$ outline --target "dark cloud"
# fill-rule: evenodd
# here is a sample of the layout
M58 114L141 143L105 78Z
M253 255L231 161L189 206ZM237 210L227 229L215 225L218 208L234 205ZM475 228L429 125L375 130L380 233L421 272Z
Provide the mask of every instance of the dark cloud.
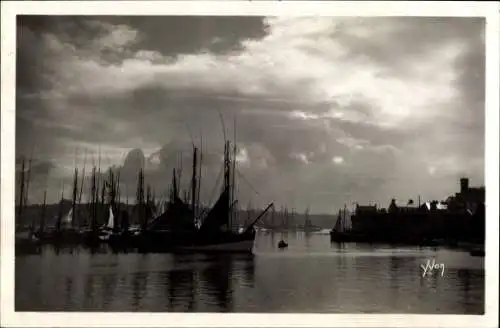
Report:
M27 157L32 150L50 166L46 167L48 180L34 188L34 199L40 199L38 190L49 188L56 199L62 184L70 185L73 166L82 167L85 148L88 152L86 162L89 173L90 157L101 153L103 173L111 164L121 175L123 192L134 198L139 166L145 168L145 179L159 194L167 191L174 167L182 172L182 187L188 188L192 157L192 141L203 150L202 198L207 202L212 196L222 164L223 132L219 112L223 114L228 139L233 139L234 119L236 123L240 177L237 181L241 202L265 203L271 200L301 208L310 205L313 211L331 211L345 203L374 201L384 204L392 197L408 198L419 192L425 197L443 197L455 188L457 174L465 173L480 185L485 176L481 166L484 162L484 20L476 18L341 18L183 17L88 17L20 16L18 20L18 40L16 110L16 152Z

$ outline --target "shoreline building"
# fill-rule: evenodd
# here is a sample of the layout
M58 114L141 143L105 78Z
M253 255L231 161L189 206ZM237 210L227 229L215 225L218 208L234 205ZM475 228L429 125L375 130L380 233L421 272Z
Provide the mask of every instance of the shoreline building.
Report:
M389 242L402 242L417 243L422 240L427 239L474 240L484 240L485 230L485 210L484 206L485 194L485 187L469 187L469 179L463 177L460 181L460 191L449 197L444 201L435 201L425 202L419 206L414 206L412 200L405 206L398 206L393 198L387 209L380 209L375 206L364 206L356 205L355 213L351 217L352 227L351 232L363 240Z

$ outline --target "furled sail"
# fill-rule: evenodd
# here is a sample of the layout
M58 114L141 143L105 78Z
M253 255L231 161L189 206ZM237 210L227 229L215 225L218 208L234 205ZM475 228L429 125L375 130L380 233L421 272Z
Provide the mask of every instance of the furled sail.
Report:
M73 220L73 210L72 208L64 218L63 221L62 221L65 226L67 225L71 225Z
M113 212L111 207L109 207L109 216L107 226L107 228L112 229L113 229L115 224L114 221L114 217Z
M340 232L343 227L341 225L341 212L339 209L338 219L337 217L336 223L333 230L337 232Z

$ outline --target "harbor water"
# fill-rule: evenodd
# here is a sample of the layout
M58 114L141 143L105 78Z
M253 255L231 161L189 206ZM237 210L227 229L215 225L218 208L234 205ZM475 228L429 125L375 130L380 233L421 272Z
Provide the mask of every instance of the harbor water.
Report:
M35 254L17 255L15 265L15 311L114 311L178 312L327 313L408 313L431 314L483 314L485 286L484 257L472 257L467 250L424 247L402 247L348 243L344 244L331 243L328 233L309 233L299 232L277 233L258 231L253 255L237 254L181 254L142 254L134 252L112 252L104 247L93 251L80 248L54 249L48 245ZM279 240L285 240L289 247L282 249L277 247Z

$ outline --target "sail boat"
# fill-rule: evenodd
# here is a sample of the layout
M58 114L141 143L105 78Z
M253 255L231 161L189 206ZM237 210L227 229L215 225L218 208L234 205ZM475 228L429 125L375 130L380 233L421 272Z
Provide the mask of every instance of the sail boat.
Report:
M61 228L66 230L71 228L73 224L73 208L71 208L64 218L61 221Z
M107 220L101 228L99 234L99 239L104 242L114 243L125 241L125 237L128 237L129 229L128 224L128 217L124 217L127 215L122 215L122 220L126 221L121 224L123 231L119 230L118 220L119 208L115 200L118 192L119 180L119 175L115 176L112 170L109 171L109 180L104 183L103 189L106 189L103 194L107 192L108 199L107 210ZM143 177L142 169L139 174L139 182L142 187Z
M305 219L304 226L304 231L307 232L316 232L321 230L321 227L317 226L312 224L309 213L309 207L307 207L304 214Z
M99 235L99 239L102 241L109 241L111 237L113 234L115 226L115 219L112 208L113 207L109 206L109 211L107 223L102 227L100 232Z
M134 233L134 239L138 246L140 251L168 252L173 250L175 246L180 244L189 243L193 238L196 228L193 212L191 207L183 200L179 197L178 178L178 171L174 168L172 174L172 181L170 191L169 199L163 212L149 221L144 221L143 217L140 222L143 222L142 228ZM138 190L138 196L137 207L140 215L144 215L147 209L148 214L153 215L153 211L151 201L143 202L142 192Z
M353 234L347 229L346 224L347 207L345 206L344 205L344 210L339 210L338 216L334 227L330 232L330 238L332 242L338 242L340 243L345 242L349 242L353 240Z
M232 226L234 206L236 201L234 198L234 178L235 162L231 163L229 152L230 148L230 143L226 140L224 154L224 186L218 199L207 215L194 237L190 245L181 245L176 247L177 250L204 252L252 252L254 244L255 234L254 226L260 219L273 205L273 203L269 204L263 212L249 225L242 231L235 231Z

